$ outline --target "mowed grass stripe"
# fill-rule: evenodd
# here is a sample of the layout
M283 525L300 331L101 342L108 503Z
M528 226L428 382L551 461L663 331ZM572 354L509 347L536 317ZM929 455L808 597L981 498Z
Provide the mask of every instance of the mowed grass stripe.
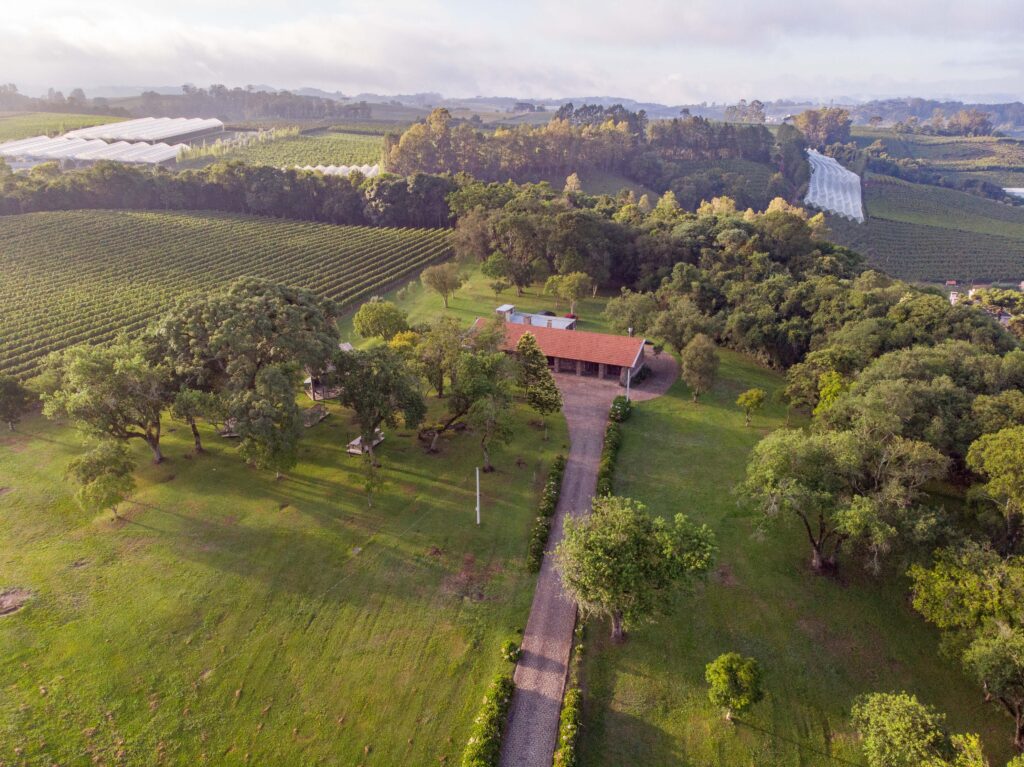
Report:
M123 329L136 329L169 307L176 298L193 292L210 290L241 276L256 276L304 287L347 304L419 268L449 256L448 231L347 227L246 217L142 212L74 211L0 217L0 238L6 243L0 254L0 268L10 288L4 297L0 317L0 369L23 375L34 373L45 353L82 341L105 341Z

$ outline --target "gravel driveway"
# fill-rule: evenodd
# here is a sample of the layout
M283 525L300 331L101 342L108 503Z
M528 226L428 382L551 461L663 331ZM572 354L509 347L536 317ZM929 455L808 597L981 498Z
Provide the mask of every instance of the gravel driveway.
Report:
M558 723L576 618L576 605L564 593L551 553L562 537L564 520L567 514L575 516L589 512L594 493L608 411L613 397L625 392L617 383L557 373L555 379L562 394L570 441L570 449L546 556L543 560L514 678L516 688L504 737L500 764L504 767L551 767L557 737ZM669 354L647 361L655 374L633 390L632 397L638 401L655 397L665 392L678 376L678 367Z

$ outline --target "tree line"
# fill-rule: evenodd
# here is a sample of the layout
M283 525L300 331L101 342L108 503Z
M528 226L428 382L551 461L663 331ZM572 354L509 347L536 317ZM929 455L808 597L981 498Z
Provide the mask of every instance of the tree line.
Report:
M309 375L315 391L332 392L353 414L367 463L366 486L368 501L381 484L374 444L380 427L419 429L426 450L437 452L440 435L470 427L478 437L485 471L492 471L491 449L512 438L512 412L517 396L542 417L558 411L563 402L534 336L524 335L512 356L499 350L505 332L499 320L471 333L448 315L414 326L396 305L375 299L363 305L353 320L358 333L379 343L366 351L339 348L337 337L338 304L306 291L252 278L236 281L220 292L184 298L137 337L124 336L105 346L81 345L50 355L39 376L25 384L0 375L0 415L12 431L24 413L41 399L44 416L67 419L93 440L91 449L72 463L68 472L79 484L78 499L85 508L95 511L114 508L132 491L134 465L128 445L136 440L148 446L155 464L165 460L161 440L167 416L189 425L196 457L205 452L200 424L204 422L223 436L237 439L239 456L252 466L281 474L297 464L299 443L305 426L295 395L303 376ZM448 414L440 423L426 422L425 389L429 386L446 402Z
M267 166L250 166L237 161L217 163L205 168L174 173L160 167L153 169L109 161L100 162L86 168L62 172L55 162L37 166L27 173L14 173L0 160L0 215L56 210L87 209L208 210L349 225L404 227L450 227L451 213L445 197L457 188L457 182L449 176L416 174L407 178L388 175L368 179L357 172L345 177L294 169L282 170Z

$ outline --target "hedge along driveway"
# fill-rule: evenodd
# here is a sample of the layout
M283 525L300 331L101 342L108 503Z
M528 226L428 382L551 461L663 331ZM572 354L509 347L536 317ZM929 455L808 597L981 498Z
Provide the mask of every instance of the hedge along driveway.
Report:
M567 514L575 516L588 512L594 496L608 413L613 398L624 391L617 383L558 373L556 380L564 400L563 410L569 428L570 450L547 553L544 557L515 675L516 689L503 743L501 763L504 767L550 767L557 737L559 717L576 618L576 606L565 594L551 554L562 538L564 521ZM649 399L667 391L678 375L678 366L668 354L652 360L653 373L635 393L634 399Z

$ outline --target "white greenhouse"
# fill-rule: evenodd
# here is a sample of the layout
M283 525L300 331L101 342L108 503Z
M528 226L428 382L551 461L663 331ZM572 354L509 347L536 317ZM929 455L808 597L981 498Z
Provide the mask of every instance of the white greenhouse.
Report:
M70 131L65 134L66 138L92 139L154 142L181 141L225 130L223 122L215 118L187 118L147 117L132 120L88 127Z

